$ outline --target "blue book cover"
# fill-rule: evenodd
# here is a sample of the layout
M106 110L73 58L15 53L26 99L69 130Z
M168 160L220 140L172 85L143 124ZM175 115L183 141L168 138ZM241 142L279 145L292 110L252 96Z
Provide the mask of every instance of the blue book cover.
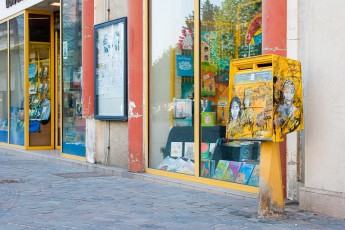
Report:
M192 56L184 55L176 55L176 59L177 75L180 76L190 76L192 77L194 75L193 70L193 65Z
M210 160L202 159L201 162L201 175L202 177L211 178L213 177L215 169L215 160Z
M255 164L245 163L243 163L236 178L235 182L237 183L248 184L248 182L250 178L252 173L255 166Z
M248 185L254 186L258 187L259 186L260 170L260 165L258 164L256 165L255 166L255 167L250 178L248 182Z
M194 98L194 82L182 82L181 85L182 93L181 98L184 99L190 99Z
M37 73L37 65L35 64L30 64L29 67L29 79L35 78Z

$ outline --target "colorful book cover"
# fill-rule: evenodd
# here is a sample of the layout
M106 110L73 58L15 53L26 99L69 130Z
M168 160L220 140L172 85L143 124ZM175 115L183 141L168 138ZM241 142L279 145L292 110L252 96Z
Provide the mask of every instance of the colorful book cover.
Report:
M37 82L35 81L30 81L29 84L29 94L36 94L37 92Z
M228 168L223 178L223 180L228 181L234 182L235 181L242 164L242 162L230 161Z
M201 175L202 177L211 178L213 177L215 169L215 160L210 160L202 159L201 162Z
M37 65L35 64L30 64L29 67L29 79L32 79L36 77L37 73Z
M167 170L169 171L176 172L180 173L183 167L185 167L186 163L186 161L179 157L177 158L176 158L171 168Z
M226 172L229 165L230 161L223 160L219 160L219 161L215 170L213 177L215 179L222 180Z
M255 166L255 167L250 178L248 182L248 185L255 186L259 187L257 186L259 186L260 170L260 165L258 164L256 165Z
M176 160L168 156L158 165L157 169L161 170L168 171L174 163L175 161Z
M40 120L48 120L50 116L51 107L50 100L48 99L44 99L44 100L41 105L41 109L42 109L40 118L42 119Z
M195 165L192 161L188 160L180 170L179 172L184 174L193 175L194 175L194 169Z
M255 166L255 164L247 163L243 163L235 180L235 182L244 184L248 184L248 182Z
M210 156L209 149L209 143L202 142L201 145L200 151L201 153L201 158L204 159L209 159L209 154Z
M171 149L170 156L173 157L182 157L182 142L171 142Z
M182 118L191 117L192 115L192 100L190 99L178 99L174 98L173 102L174 108L174 118Z
M39 73L37 74L40 79L43 75L43 72L44 68L42 67L40 67L37 72Z
M181 85L182 94L181 95L182 99L193 99L194 95L194 83L192 82L182 82Z
M38 83L38 93L42 93L43 91L44 83L42 82L40 83Z
M194 76L193 67L193 65L192 56L186 55L176 55L176 59L177 75L180 76Z
M201 115L201 126L214 126L215 124L215 112L202 112Z
M194 142L185 142L184 145L184 156L185 158L194 160Z

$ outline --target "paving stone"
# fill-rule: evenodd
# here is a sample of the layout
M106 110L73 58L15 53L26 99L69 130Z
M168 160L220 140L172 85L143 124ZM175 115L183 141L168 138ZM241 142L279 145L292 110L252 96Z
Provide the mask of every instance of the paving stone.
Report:
M345 221L325 216L299 210L298 206L288 205L284 216L263 218L258 216L257 211L258 201L252 197L246 197L242 195L229 195L225 192L211 193L209 188L195 189L194 183L178 182L164 178L165 183L160 182L164 179L155 180L155 176L143 174L119 173L103 168L93 171L98 166L79 165L75 163L62 164L63 159L52 158L48 160L28 159L25 155L11 154L2 154L0 149L0 230L35 229L123 229L127 230L136 229L215 229L219 230L230 229L345 229Z

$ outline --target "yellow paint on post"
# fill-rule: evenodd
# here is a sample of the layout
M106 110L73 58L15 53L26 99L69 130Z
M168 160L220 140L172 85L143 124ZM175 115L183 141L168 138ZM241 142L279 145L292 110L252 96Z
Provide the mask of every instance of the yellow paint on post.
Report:
M284 201L283 186L281 168L281 164L279 146L279 142L261 142L260 163L260 173L259 196L259 208L258 213L263 216L276 214L280 214L284 213Z

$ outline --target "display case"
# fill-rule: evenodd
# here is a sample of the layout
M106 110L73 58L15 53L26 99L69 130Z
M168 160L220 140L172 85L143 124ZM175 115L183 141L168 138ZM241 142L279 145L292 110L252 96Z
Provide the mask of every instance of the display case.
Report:
M54 147L54 127L55 123L54 110L54 94L55 90L54 75L54 47L53 22L51 13L44 13L33 11L26 11L28 27L27 33L26 56L25 66L26 70L25 81L26 86L25 90L26 96L25 104L27 111L25 114L28 126L26 130L26 146L30 149L50 149Z
M40 42L30 42L29 47L28 83L29 119L29 146L51 146L51 124L50 120L51 112L51 85L50 47L50 43Z

